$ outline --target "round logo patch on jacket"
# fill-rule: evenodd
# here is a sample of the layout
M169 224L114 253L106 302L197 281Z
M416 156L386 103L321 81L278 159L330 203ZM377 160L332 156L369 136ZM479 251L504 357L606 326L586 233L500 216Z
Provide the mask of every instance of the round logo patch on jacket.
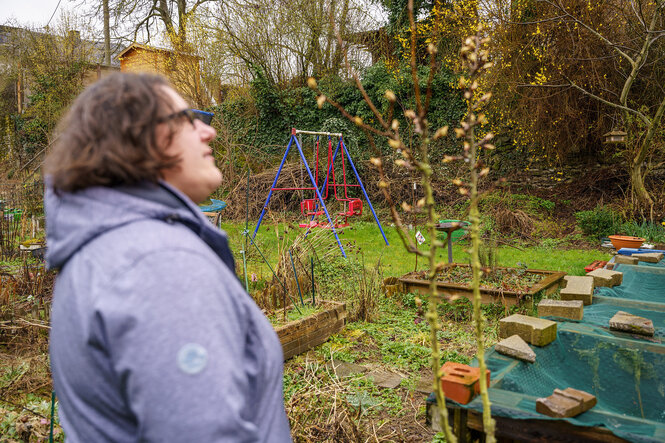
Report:
M197 343L187 343L178 351L177 358L177 362L179 369L188 374L193 375L202 371L207 366L207 350L201 345Z

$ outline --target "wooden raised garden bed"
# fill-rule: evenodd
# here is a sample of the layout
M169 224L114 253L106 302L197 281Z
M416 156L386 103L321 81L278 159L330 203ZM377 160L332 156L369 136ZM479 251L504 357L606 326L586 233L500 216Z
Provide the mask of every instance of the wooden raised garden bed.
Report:
M302 353L312 348L325 342L331 335L340 331L344 326L346 322L347 312L345 303L330 301L322 301L323 310L314 314L288 323L275 329L282 345L285 360Z
M482 282L480 290L481 302L485 304L499 302L508 306L517 305L523 298L532 298L537 293L544 290L543 295L549 295L558 289L566 272L556 271L497 267L496 270L508 273L516 273L530 278L533 282L528 287L512 288L502 282L497 283L504 286L493 287ZM407 274L399 279L403 292L417 292L425 294L430 293L429 282L426 278L426 270ZM472 301L474 296L469 284L465 283L443 281L436 281L438 292L446 297L464 297ZM443 269L456 268L470 268L468 264L452 264Z

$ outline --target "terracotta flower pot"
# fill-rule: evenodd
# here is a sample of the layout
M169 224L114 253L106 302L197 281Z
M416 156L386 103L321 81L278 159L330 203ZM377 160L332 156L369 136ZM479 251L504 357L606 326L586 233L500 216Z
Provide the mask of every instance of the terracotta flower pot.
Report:
M638 248L645 242L644 238L628 236L616 235L609 236L611 242L617 251L622 248Z

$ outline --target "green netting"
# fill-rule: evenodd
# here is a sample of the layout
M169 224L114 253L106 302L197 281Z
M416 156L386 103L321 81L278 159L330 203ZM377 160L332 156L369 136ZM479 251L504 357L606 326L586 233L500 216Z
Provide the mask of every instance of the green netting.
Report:
M609 325L609 320L615 315L617 311L622 311L652 320L655 328L655 338L660 339L665 339L665 304L643 302L621 299L608 298L596 296L593 300L593 304L584 308L584 318L582 322L596 326L607 328ZM621 336L621 333L613 333L611 334Z
M596 288L595 294L606 297L611 297L660 303L665 303L665 268L657 267L626 265L619 264L614 269L623 273L623 280L621 285L612 288L604 287L600 287Z
M597 397L598 403L594 408L574 418L565 420L580 426L604 426L620 437L636 442L661 441L665 440L665 383L662 377L662 371L665 366L665 346L610 336L603 330L588 324L560 322L557 340L545 347L533 347L537 357L534 364L523 362L501 355L490 349L486 357L487 364L492 373L490 394L493 415L508 417L515 419L551 419L536 412L535 403L537 398L550 396L555 388L563 389L570 387L592 393ZM478 396L466 406L482 412L482 402Z
M563 389L570 387L594 394L599 402L594 408L574 418L564 420L579 426L604 426L618 436L634 442L665 442L665 335L665 270L654 267L619 265L616 269L623 272L623 285L613 288L597 288L593 304L585 307L583 322L558 322L557 340L544 347L531 346L536 354L536 362L532 364L501 355L490 348L486 355L487 366L491 371L490 399L492 403L492 414L519 420L557 420L537 413L535 406L537 398L550 396L555 388ZM652 319L657 335L652 338L642 338L629 334L608 330L609 319L619 310ZM482 411L482 400L478 397L464 407Z

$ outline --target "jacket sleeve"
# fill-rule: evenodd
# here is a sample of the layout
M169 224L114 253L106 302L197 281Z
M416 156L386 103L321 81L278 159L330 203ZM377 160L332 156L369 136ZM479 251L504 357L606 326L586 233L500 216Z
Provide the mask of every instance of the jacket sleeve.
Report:
M218 261L192 250L176 249L145 255L115 281L109 296L101 297L99 315L119 389L126 397L127 406L136 418L141 441L249 442L258 440L256 424L253 419L248 373L256 370L243 364L248 324L246 312L241 297L247 297L230 271Z

